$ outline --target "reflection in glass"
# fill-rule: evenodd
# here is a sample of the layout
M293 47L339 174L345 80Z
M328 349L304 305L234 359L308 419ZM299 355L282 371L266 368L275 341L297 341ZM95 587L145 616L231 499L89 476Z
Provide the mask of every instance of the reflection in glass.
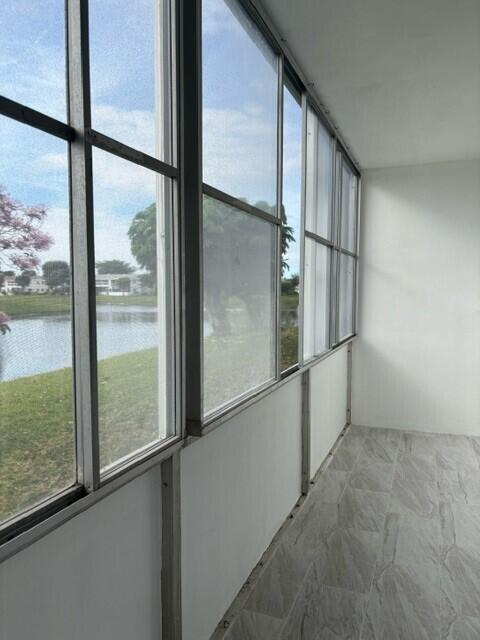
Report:
M353 319L354 303L354 294L355 260L353 257L343 254L342 253L340 261L340 289L339 312L339 341L354 333Z
M205 0L202 4L203 78L203 181L229 194L247 201L269 212L274 211L276 199L277 73L277 58L253 22L235 1Z
M17 0L13 1L3 0L0 4L0 23L2 27L0 54L0 94L63 121L66 119L66 62L65 39L65 0Z
M75 433L73 409L71 284L69 190L67 144L49 135L6 118L0 118L0 137L2 148L0 159L0 522L41 502L75 483Z
M341 244L343 248L355 253L356 251L356 212L357 190L357 179L346 163L342 161L342 190L341 201L342 205L341 216Z
M169 180L149 170L94 148L93 162L97 311L97 336L100 458L103 469L134 453L171 435L174 424L171 403L174 369L170 360L172 336L169 297L168 243L171 200L171 184Z
M306 360L321 353L329 348L329 307L328 302L329 294L330 248L305 237L305 251L304 316L304 359Z
M283 171L282 248L281 309L281 372L298 363L298 318L299 296L299 266L300 260L299 249L301 209L302 165L301 149L302 145L302 110L297 97L292 94L288 87L284 87L283 155Z
M205 196L203 212L204 256L204 413L208 414L247 392L272 379L275 374L275 315L274 310L275 256L274 225Z
M169 11L169 0L131 0L124 2L117 0L89 0L91 84L92 104L91 111L93 128L134 148L167 162L171 162L170 151L171 125L171 57L169 49L170 24Z
M306 229L330 240L331 231L330 227L332 196L333 155L333 140L313 110L309 107L307 111L307 147L306 170Z

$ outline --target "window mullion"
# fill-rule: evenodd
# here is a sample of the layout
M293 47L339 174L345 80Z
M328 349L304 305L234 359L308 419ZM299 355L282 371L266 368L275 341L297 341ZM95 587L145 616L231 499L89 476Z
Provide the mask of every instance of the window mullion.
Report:
M182 288L184 296L182 342L184 350L182 356L184 368L182 377L183 385L186 428L189 435L200 435L203 421L203 238L202 187L202 77L201 0L179 1L180 39L179 101L180 107L179 123L180 129L180 228L182 248Z
M77 437L77 465L78 481L84 485L88 492L98 488L100 479L98 420L97 376L95 285L95 272L93 212L92 161L91 145L86 141L86 133L90 126L89 48L88 43L88 4L80 0L67 0L68 24L68 69L69 91L69 119L77 134L70 147L70 178L72 226L74 350L75 405Z
M283 221L282 213L283 199L283 90L284 83L283 76L283 55L278 55L278 80L277 103L277 167L276 214L281 223L276 230L276 268L275 299L276 329L275 333L276 375L276 379L279 380L281 376L281 289L282 267L282 249Z
M307 114L308 102L306 93L302 93L302 146L301 153L302 163L301 174L302 178L301 197L300 243L300 268L299 291L299 356L299 365L302 366L304 362L304 333L305 311L305 235L306 227L307 173Z

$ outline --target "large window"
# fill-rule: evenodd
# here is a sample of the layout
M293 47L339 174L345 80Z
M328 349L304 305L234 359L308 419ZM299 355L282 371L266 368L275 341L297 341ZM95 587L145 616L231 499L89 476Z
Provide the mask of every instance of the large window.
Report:
M282 210L282 245L280 314L281 325L281 371L287 370L298 363L299 355L299 298L301 251L302 171L302 115L301 98L294 89L286 85L283 92L283 149Z
M357 255L357 235L358 179L344 155L339 152L337 162L339 176L338 205L339 221L338 219L339 249L337 253L337 267L339 269L338 284L337 329L337 343L355 333L355 310Z
M276 301L279 221L277 215L277 167L278 58L238 3L222 0L203 0L203 172L204 190L207 195L203 200L204 326L204 347L203 354L204 414L208 415L275 378L277 366Z
M307 110L306 149L305 247L304 270L304 325L303 358L307 360L322 353L330 348L330 307L331 275L335 274L331 267L332 258L333 182L333 157L334 141L313 109L308 105Z
M169 1L138 0L128 5L115 0L68 3L69 16L62 0L0 3L0 19L5 27L0 56L0 530L8 529L11 519L28 510L61 499L100 487L106 475L120 471L128 460L136 461L165 445L176 432L174 344L173 230L177 170L173 167L171 13ZM65 38L67 19L70 38Z
M159 463L186 434L196 436L218 424L235 407L312 362L355 334L359 177L346 149L278 42L248 3L231 0L202 0L178 11L176 0L37 0L6 0L0 4L3 29L0 62L0 543L80 497L102 488L132 466Z

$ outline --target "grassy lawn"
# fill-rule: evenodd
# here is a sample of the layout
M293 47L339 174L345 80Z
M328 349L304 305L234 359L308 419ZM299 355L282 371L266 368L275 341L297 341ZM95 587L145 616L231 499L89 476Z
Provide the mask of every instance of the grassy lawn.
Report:
M34 315L55 315L69 312L71 301L70 296L55 295L48 294L38 295L19 295L0 296L0 310L13 318ZM98 304L135 305L139 305L152 306L156 304L156 296L139 295L123 296L117 296L101 295L96 298Z
M72 373L69 368L0 383L0 521L36 503L75 482L75 444L72 395ZM101 467L105 466L151 442L158 437L158 409L156 405L158 390L157 349L148 349L101 360L98 367ZM206 338L204 351L206 362L205 406L208 410L219 406L272 376L267 357L271 346L262 332ZM0 309L14 316L22 310L21 303L27 299L29 312L33 313L35 299L40 298L43 305L50 298L52 313L54 304L62 304L65 298L53 296L13 296L0 299ZM282 327L282 368L297 361L298 328L294 326ZM111 298L116 303L133 302L133 296L128 298ZM3 301L13 304L7 311ZM148 300L142 297L142 304L151 304Z
M74 464L74 438L71 369L57 371L0 383L0 520L34 504L72 483L75 477ZM150 442L156 437L157 421L157 410L155 403L157 393L156 350L151 349L106 359L99 362L99 387L101 462L103 466Z

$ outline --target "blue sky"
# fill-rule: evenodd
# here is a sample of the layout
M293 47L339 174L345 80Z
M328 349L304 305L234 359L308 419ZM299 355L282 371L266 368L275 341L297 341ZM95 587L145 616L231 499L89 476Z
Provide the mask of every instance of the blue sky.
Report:
M253 28L245 29L222 0L204 0L204 166L205 180L228 192L253 202L264 200L273 204L275 197L276 61ZM90 0L90 21L92 124L96 129L153 155L156 150L155 111L156 95L159 91L158 70L155 66L155 21L162 19L154 13L154 0ZM64 0L4 0L0 5L0 23L10 27L3 31L0 47L0 93L62 120L66 120ZM0 118L2 153L0 157L0 183L25 204L46 204L50 211L45 227L54 237L55 245L41 259L68 259L68 196L66 143L4 118ZM116 257L133 262L126 233L133 215L155 200L156 176L150 171L97 151L94 158L94 173L97 259L108 259ZM285 104L285 143L284 202L290 222L299 208L301 110L287 97ZM292 274L298 268L298 247L291 247Z

